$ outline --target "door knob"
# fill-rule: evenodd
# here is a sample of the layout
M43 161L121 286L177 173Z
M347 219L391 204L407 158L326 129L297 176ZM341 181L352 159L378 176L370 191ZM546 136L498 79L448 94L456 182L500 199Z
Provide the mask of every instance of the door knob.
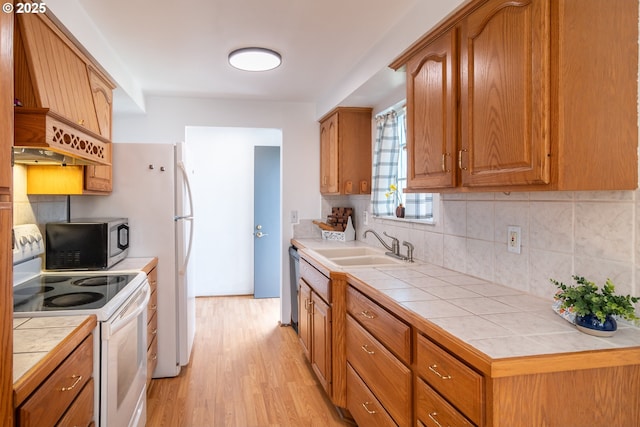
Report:
M260 231L259 231L255 233L255 235L257 238L261 238L268 235L269 234L264 233Z

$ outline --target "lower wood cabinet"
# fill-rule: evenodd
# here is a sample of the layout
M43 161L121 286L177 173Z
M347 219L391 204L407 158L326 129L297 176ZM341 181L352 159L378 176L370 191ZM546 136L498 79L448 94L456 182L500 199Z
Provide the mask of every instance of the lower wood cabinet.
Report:
M440 427L444 426L473 427L474 425L430 387L422 379L418 378L416 382L415 392L416 394L416 415L418 423L426 427Z
M435 325L426 318L408 310L392 298L353 275L330 271L312 258L307 262L301 257L299 336L304 350L332 402L349 413L360 427L396 426L437 427L516 427L543 426L640 427L640 407L635 402L640 393L640 347L634 346L589 351L556 353L517 357L493 358ZM587 397L575 390L589 390Z
M381 343L353 319L351 315L347 315L346 338L347 363L356 371L366 386L395 421L398 426L412 426L412 374L410 369L406 366ZM360 409L348 404L348 409L352 412ZM347 383L347 396L351 392ZM361 425L368 425L362 423L356 418L357 422Z
M93 424L94 414L94 384L92 379L93 369L93 335L91 334L66 357L63 362L48 375L29 397L19 404L16 410L16 427L78 426L87 427Z
M455 406L462 413L477 424L481 424L483 417L483 377L456 358L424 336L419 333L416 342L417 346L416 357L416 374L426 381L432 388Z
M350 364L347 364L347 406L353 417L359 426L376 427L394 427L397 425L384 407L359 376Z
M332 354L332 308L329 301L325 301L322 296L328 299L330 282L329 278L325 276L301 258L301 278L299 282L299 303L300 311L298 328L299 337L303 350L313 369L319 381L329 396L332 396L332 365L333 361Z
M299 333L300 341L306 356L320 383L327 393L331 396L331 377L332 373L331 340L331 307L317 295L304 279L300 279L299 307L302 309L299 318Z
M147 392L149 392L150 385L157 362L158 356L157 329L157 322L158 318L157 307L157 285L158 281L157 274L157 259L155 259L148 265L145 268L151 291L151 294L147 310L148 321L147 326Z

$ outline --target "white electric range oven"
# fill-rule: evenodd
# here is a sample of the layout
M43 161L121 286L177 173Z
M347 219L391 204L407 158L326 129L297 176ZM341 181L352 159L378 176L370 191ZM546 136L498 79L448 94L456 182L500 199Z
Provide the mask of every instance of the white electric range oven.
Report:
M106 427L116 426L143 427L146 422L147 330L147 306L150 296L150 288L145 273L106 271L42 271L42 254L44 250L42 235L35 224L14 227L14 317L30 317L84 315L96 314L98 325L94 333L94 344L95 420L97 426Z

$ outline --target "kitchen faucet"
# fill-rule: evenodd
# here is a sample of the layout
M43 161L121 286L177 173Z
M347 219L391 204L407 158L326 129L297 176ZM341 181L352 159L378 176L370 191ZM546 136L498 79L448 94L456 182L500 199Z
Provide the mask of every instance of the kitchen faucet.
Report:
M378 240L387 250L386 255L387 255L403 260L407 260L408 258L404 256L399 254L399 240L396 238L389 235L385 232L383 232L384 235L392 239L391 246L386 243L374 230L368 228L363 234L363 238L366 238L367 234L372 233Z

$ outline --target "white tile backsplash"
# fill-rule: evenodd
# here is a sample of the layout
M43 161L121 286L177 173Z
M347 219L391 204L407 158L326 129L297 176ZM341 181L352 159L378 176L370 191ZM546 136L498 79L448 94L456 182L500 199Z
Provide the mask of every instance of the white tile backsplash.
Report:
M598 191L594 192L559 192L443 194L440 199L440 216L434 225L428 225L381 219L370 216L369 225L356 224L358 241L363 231L368 228L410 241L416 246L415 253L416 258L462 273L468 274L518 290L551 299L556 290L549 278L572 283L571 274L584 276L601 285L607 277L611 278L620 293L640 295L640 191ZM323 197L323 210L333 206L352 206L358 216L364 210L371 212L369 196ZM508 253L506 245L506 228L510 225L520 226L522 231L522 254ZM369 243L378 247L378 242L372 239Z

